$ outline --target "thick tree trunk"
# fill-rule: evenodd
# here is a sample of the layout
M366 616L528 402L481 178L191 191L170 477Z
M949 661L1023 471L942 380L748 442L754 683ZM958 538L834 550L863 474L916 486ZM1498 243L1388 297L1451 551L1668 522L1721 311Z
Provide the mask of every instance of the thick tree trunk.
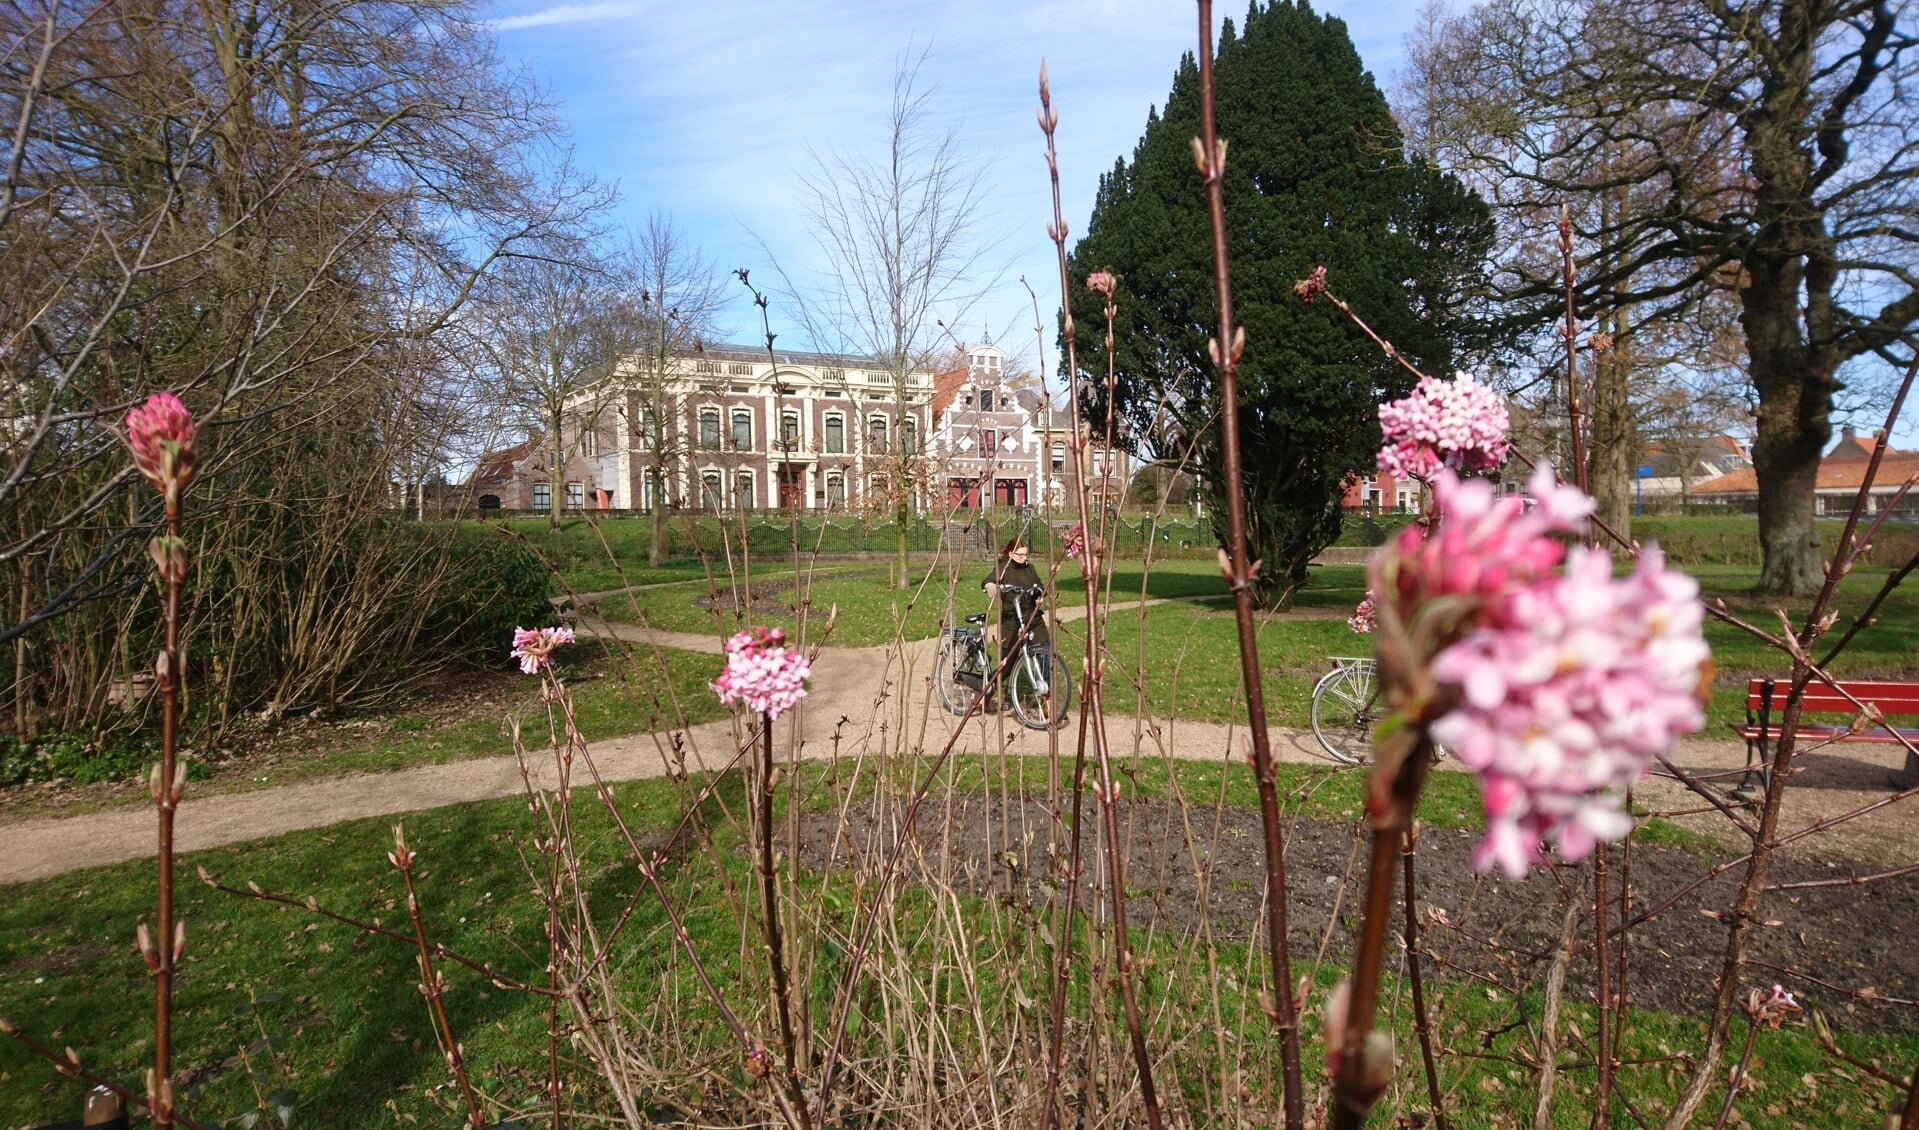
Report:
M1614 346L1596 355L1592 398L1588 479L1598 518L1623 537L1629 538L1634 504L1634 476L1637 445L1629 396L1630 356L1624 343L1615 336ZM1609 318L1608 332L1618 335L1622 318ZM1616 555L1625 551L1605 540Z
M1758 518L1763 570L1755 590L1764 594L1800 596L1816 594L1823 580L1818 538L1814 522L1814 489L1823 441L1811 439L1804 431L1769 423L1763 410L1753 455L1758 481Z
M896 505L896 556L897 574L895 587L900 590L908 590L911 586L909 559L910 539L909 535L910 521L910 505L903 497Z
M1752 451L1758 487L1758 519L1763 568L1755 591L1769 595L1808 596L1817 592L1824 578L1814 521L1815 489L1820 458L1831 435L1830 410L1836 361L1830 350L1808 348L1801 329L1799 299L1802 274L1798 260L1779 256L1765 263L1756 255L1747 261L1750 283L1741 293L1741 319L1747 338L1753 383L1759 395L1757 432Z
M648 559L650 567L657 568L663 564L669 552L669 535L665 485L666 479L663 466L657 464L652 471L653 490L651 512L651 536Z

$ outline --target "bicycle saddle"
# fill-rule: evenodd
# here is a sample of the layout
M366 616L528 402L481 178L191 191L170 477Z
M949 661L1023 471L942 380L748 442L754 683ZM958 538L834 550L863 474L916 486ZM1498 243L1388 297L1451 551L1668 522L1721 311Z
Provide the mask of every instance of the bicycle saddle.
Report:
M983 625L988 617L984 614L974 614L965 616L965 622L969 624L978 625Z

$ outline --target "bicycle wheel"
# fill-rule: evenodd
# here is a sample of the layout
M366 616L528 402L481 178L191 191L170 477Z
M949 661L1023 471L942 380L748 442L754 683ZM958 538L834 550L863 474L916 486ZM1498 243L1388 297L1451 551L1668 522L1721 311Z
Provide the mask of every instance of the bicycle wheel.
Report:
M972 710L980 695L979 684L984 676L967 672L964 659L968 651L967 642L949 631L942 637L935 673L935 684L942 704L955 715L965 715Z
M1043 730L1058 726L1065 718L1071 704L1072 682L1063 660L1049 648L1034 647L1015 664L1011 676L1011 704L1015 715L1022 724L1031 729Z
M1310 716L1315 738L1331 757L1346 764L1360 764L1369 760L1371 751L1371 728L1375 718L1377 685L1373 666L1369 663L1341 665L1321 678L1313 691Z

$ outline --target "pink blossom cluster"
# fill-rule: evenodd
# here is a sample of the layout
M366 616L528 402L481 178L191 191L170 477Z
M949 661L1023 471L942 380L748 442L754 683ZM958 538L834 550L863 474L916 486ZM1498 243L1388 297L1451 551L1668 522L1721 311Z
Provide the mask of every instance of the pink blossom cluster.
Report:
M795 650L786 649L783 632L776 628L758 627L735 634L725 645L727 666L716 681L710 684L723 704L743 703L751 710L775 719L792 708L807 692L804 684L810 669L810 663Z
M572 629L564 626L534 629L516 628L513 637L513 647L509 655L519 661L523 674L536 674L543 666L550 664L552 653L560 646L574 643L576 638Z
M156 488L165 494L170 504L177 504L181 493L194 477L196 458L194 444L197 429L191 415L179 399L170 391L151 395L145 403L131 410L126 419L128 444L138 470Z
M1472 620L1510 589L1524 585L1545 574L1564 558L1564 545L1552 535L1580 532L1594 508L1594 501L1576 488L1558 483L1549 467L1541 464L1528 483L1529 498L1496 495L1492 482L1481 479L1460 480L1449 468L1438 468L1432 481L1436 509L1440 517L1430 533L1420 524L1406 526L1387 552L1375 557L1369 567L1369 593L1375 602L1391 600L1399 623L1408 624L1417 610L1441 598L1464 598Z
M1078 557L1085 550L1086 534L1084 522L1077 522L1062 533L1061 542L1065 556L1069 559Z
M1658 549L1646 549L1629 575L1615 580L1606 554L1582 547L1573 550L1563 571L1510 587L1487 607L1479 626L1435 656L1434 677L1459 689L1460 704L1432 725L1431 735L1479 775L1488 831L1475 854L1475 867L1483 872L1496 865L1514 880L1524 877L1544 840L1552 840L1565 860L1583 859L1598 842L1623 838L1633 826L1618 797L1682 734L1700 729L1705 719L1695 690L1708 659L1695 580L1665 567Z
M1352 631L1363 634L1372 632L1376 625L1376 607L1373 592L1369 589L1361 602L1357 605L1347 621Z
M1430 725L1430 734L1479 775L1489 830L1474 859L1481 871L1497 865L1514 878L1522 877L1547 839L1568 859L1583 858L1598 841L1622 837L1631 826L1616 797L1604 793L1629 786L1678 735L1704 724L1694 690L1708 661L1695 582L1666 568L1657 549L1643 553L1630 576L1614 580L1607 556L1580 548L1568 560L1561 537L1581 531L1595 504L1582 491L1557 483L1549 467L1538 468L1528 485L1532 498L1500 497L1486 480L1464 480L1442 465L1432 479L1437 519L1430 528L1411 526L1369 565L1370 592L1386 635L1379 648L1402 664L1429 662L1432 676L1458 700Z
M1451 381L1424 376L1408 397L1382 405L1379 410L1384 445L1377 459L1378 470L1395 478L1429 480L1440 466L1466 471L1489 470L1504 461L1508 450L1509 415L1503 398L1491 388L1478 382L1470 373L1461 372Z

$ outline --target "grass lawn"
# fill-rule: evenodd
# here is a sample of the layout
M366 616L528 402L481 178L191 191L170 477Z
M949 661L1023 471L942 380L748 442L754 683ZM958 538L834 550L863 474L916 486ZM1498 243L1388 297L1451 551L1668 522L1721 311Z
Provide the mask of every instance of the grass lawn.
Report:
M985 560L967 560L951 573L943 568L927 576L928 562L917 563L912 590L892 589L884 562L834 562L802 567L799 575L805 582L808 634L816 637L836 608L831 646L878 647L901 637L909 640L935 637L941 625L952 617L989 610L980 586L991 568ZM716 635L738 631L747 621L729 610L716 614L710 604L715 590L721 594L721 607L727 610L738 579L717 571L711 583L703 578L598 600L597 611L613 620L640 623L663 630ZM1118 565L1111 584L1114 601L1138 600L1143 589L1148 599L1161 600L1226 595L1226 586L1213 562L1179 561L1155 563L1150 573L1136 565ZM792 612L795 575L789 561L756 558L750 571L755 593L768 590L750 620L795 634L799 618ZM1061 569L1052 598L1059 607L1084 607L1085 588L1072 562Z
M254 1107L257 1092L298 1091L300 1124L345 1130L443 1122L454 1101L419 992L412 948L304 912L218 893L186 878L179 904L189 928L174 1029L188 1112L202 1119L230 1118ZM146 1056L149 980L130 944L132 924L151 908L151 863L133 863L0 890L0 1013L56 1047L72 1045L88 1065L135 1084ZM528 829L525 803L509 800L420 812L406 819L408 843L421 854L417 880L431 937L522 979L539 979L542 916L528 900L518 854ZM1210 996L1191 939L1160 932L1135 938L1167 1082L1194 1097L1224 1066L1213 1055L1217 1030L1259 1102L1276 1092L1277 1048L1252 999L1262 959L1243 945L1220 943ZM406 928L404 894L386 859L390 822L371 819L193 855L182 870L201 864L227 881L312 897L333 910ZM614 961L622 999L655 1040L645 1051L688 1077L660 1102L697 1102L698 1064L739 1060L683 961L674 959L665 922L651 896L641 898ZM985 1030L1036 1025L1047 995L1042 925L997 901L960 895L941 901L910 885L901 894L903 942L957 910L969 930L975 967L995 972ZM497 989L464 968L444 963L450 1016L482 1091L512 1109L525 1109L545 1064L544 1018L536 998ZM1801 1024L1761 1035L1753 1069L1758 1088L1740 1110L1750 1126L1850 1125L1891 1098L1889 1087L1839 1081ZM741 811L736 782L705 806L714 848L674 862L672 885L693 939L723 985L733 987L752 963L734 912L752 889L736 830L720 810ZM1441 1065L1459 1126L1505 1124L1514 1103L1529 1102L1533 1074L1511 1059L1450 1056ZM72 1115L82 1090L8 1040L0 1041L0 1125L11 1127ZM1441 974L1435 985L1450 1046L1481 1050L1480 1033L1512 1022L1516 1002L1475 982ZM1288 766L1280 784L1304 815L1344 817L1358 808L1358 773ZM637 884L630 868L616 867L606 820L597 805L581 803L575 827L582 852L599 872L598 910L610 917ZM617 787L621 812L654 843L698 784L656 780ZM1698 1021L1635 1009L1625 1058L1655 1057L1697 1045ZM1173 771L1180 791L1211 801L1225 772L1227 803L1247 804L1253 787L1245 768L1181 764ZM820 909L828 937L849 929L853 893L843 876L805 875L802 898ZM1469 781L1436 776L1421 817L1436 826L1474 822ZM1911 1038L1841 1035L1847 1052L1902 1071L1917 1050ZM1675 1074L1662 1066L1622 1070L1636 1103L1665 1100ZM1413 1052L1402 985L1389 977L1382 997L1398 1028L1403 1057ZM993 788L997 773L975 757L953 775L962 792ZM1165 766L1143 765L1130 789L1163 797L1172 787ZM1497 1056L1524 1056L1531 1040L1523 1026L1483 1048ZM816 769L805 777L811 808L830 804L835 795ZM1307 1080L1318 1081L1317 1018L1307 1017ZM750 1024L767 1031L764 1006L733 991ZM1590 1079L1567 1078L1566 1127ZM1031 758L1008 767L1030 783L1044 780L1044 765ZM915 973L935 997L944 991L938 962ZM1570 1027L1592 1032L1591 1010L1569 1004ZM834 977L820 975L814 1005L824 1013ZM1082 963L1074 1015L1086 1016L1088 988ZM1401 1085L1418 1090L1417 1059L1406 1059ZM1318 969L1319 997L1337 974ZM968 1040L971 1018L951 1038ZM868 1032L855 1017L855 1046Z
M1141 690L1155 715L1221 722L1243 717L1236 632L1223 581L1211 561L1156 561L1149 573L1129 564L1116 567L1111 589L1116 602L1136 599L1143 589L1149 599L1178 601L1143 609L1120 606L1109 614L1109 709L1130 714ZM1262 617L1259 633L1269 717L1276 725L1308 726L1311 687L1334 655L1370 654L1370 642L1352 634L1343 617L1365 593L1364 568L1355 564L1314 567L1309 584L1297 594L1294 611ZM841 565L820 568L812 585L812 631L824 623L828 606L838 605L838 619L831 642L839 646L872 646L890 642L898 630L910 639L932 637L945 617L949 594L956 614L986 609L975 592L985 564L974 563L950 583L943 575L926 584L908 609L906 596L887 587L883 574ZM1907 678L1919 676L1919 592L1907 587L1894 593L1833 668L1850 677ZM1710 730L1742 718L1745 682L1752 675L1783 671L1784 656L1732 625L1709 619L1705 628L1719 671L1708 713ZM716 634L716 615L693 602L708 591L704 581L646 591L600 605L611 616L641 618L655 627ZM1802 616L1809 601L1777 602L1748 595L1756 567L1711 565L1695 568L1707 598L1722 599L1733 613L1763 629L1777 631L1776 606ZM1842 583L1836 632L1843 632L1883 582L1886 571L1862 567ZM1083 607L1084 591L1068 564L1054 598L1063 607ZM1061 627L1062 655L1077 664L1085 627L1070 621ZM753 574L758 580L791 581L791 568L769 565ZM757 613L753 620L794 630L794 616ZM725 630L735 630L736 618L728 615ZM774 598L791 600L790 590Z
M677 649L638 647L631 656L577 654L562 663L562 673L572 689L578 726L589 742L717 719L728 714L706 686L722 666L717 656ZM540 701L538 680L526 678L502 717L475 717L437 727L423 719L404 715L390 721L386 731L361 745L331 748L319 770L329 774L346 771L375 772L511 753L508 717L520 719L531 745L544 743L547 711Z
M195 774L195 796L264 789L303 780L357 773L374 773L512 754L509 719L519 719L530 748L545 745L547 716L537 680L514 675L511 681L493 681L391 712L264 737L249 755ZM560 652L562 671L572 688L578 725L589 742L715 720L728 715L707 686L721 668L720 657L704 653L634 644L629 657L612 650L619 645L591 643ZM103 807L151 804L143 788L78 791L58 813L69 817Z

